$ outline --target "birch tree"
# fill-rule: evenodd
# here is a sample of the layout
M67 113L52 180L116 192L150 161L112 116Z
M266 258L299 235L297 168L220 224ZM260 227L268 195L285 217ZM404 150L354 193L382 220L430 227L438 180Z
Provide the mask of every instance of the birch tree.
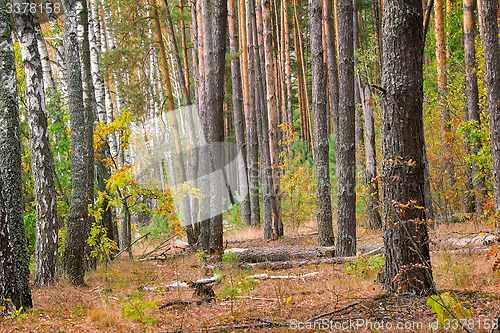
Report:
M21 54L25 72L26 89L25 93L28 109L28 118L29 136L36 207L36 231L35 254L35 284L42 286L47 286L54 282L56 275L56 269L58 265L58 226L57 201L54 177L54 167L52 153L50 147L46 109L46 99L43 80L43 70L38 47L39 24L35 14L27 10L13 13L17 32L20 44ZM16 2L21 6L20 0ZM33 4L29 0L27 4Z
M11 26L5 0L0 0L0 61L2 65L0 69L0 125L0 198L2 203L0 209L0 261L4 272L12 275L0 277L1 294L11 297L12 302L16 308L32 308L32 303L31 293L29 285L29 260L26 247L26 240L23 215L23 201L21 154L21 139L17 97L15 55L11 35ZM3 297L0 302L5 302Z

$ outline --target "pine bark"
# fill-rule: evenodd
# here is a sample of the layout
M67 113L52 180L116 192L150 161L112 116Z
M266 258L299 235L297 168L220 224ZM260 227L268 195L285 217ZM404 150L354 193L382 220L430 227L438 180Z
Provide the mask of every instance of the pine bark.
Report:
M207 142L211 145L211 166L214 168L220 168L224 157L221 151L217 151L216 144L224 141L224 120L223 115L224 93L225 54L226 48L227 6L227 0L214 0L212 5L210 0L203 0L202 5L204 49L204 64L206 73L205 90L205 119L202 119L205 125L205 133ZM212 220L210 237L211 247L215 255L222 255L223 251L223 233L221 207L222 204L219 190L224 184L215 183L211 185L212 192L211 199L212 211L217 213Z
M2 203L0 209L0 233L1 247L0 260L3 270L11 275L0 277L0 285L6 287L1 292L11 297L12 303L17 307L32 308L32 302L31 293L29 285L29 260L26 248L26 240L23 215L23 200L21 153L21 140L17 96L15 56L11 35L11 25L6 6L6 2L2 0L0 4L0 61L2 65L0 71L0 115L0 188Z
M279 156L278 135L278 117L279 111L277 77L278 79L278 73L275 62L277 55L274 48L273 37L273 25L271 13L271 0L262 0L263 46L264 44L264 50L266 90L267 94L266 98L267 102L268 121L269 143L274 193L275 203L273 207L273 238L276 239L283 236L283 224L281 214L280 166Z
M334 236L332 222L331 195L331 188L329 166L329 149L328 126L329 116L327 94L327 83L326 68L323 45L323 23L322 18L323 14L322 5L322 0L311 0L310 7L311 41L312 74L313 122L314 145L316 197L318 232L318 242L320 246L333 246L334 242Z
M356 207L355 174L356 163L355 150L355 112L354 89L354 67L353 34L353 0L339 0L338 6L339 24L339 99L338 130L336 146L336 158L337 164L336 168L338 189L337 204L338 217L337 254L341 256L355 255L356 251Z
M500 212L500 52L498 34L498 25L497 18L498 4L497 0L481 0L480 13L481 36L485 57L485 76L490 126L490 136L492 156L494 202L496 212Z
M423 157L424 139L422 115L423 111L423 52L424 46L422 21L423 17L422 2L417 0L387 0L385 4L384 17L383 66L384 70L382 83L385 91L382 96L383 108L383 160L382 164L383 198L383 233L386 261L385 286L389 292L407 292L421 294L429 293L435 290L432 275L426 219L424 193L424 168Z
M248 193L248 178L245 135L245 121L243 113L243 101L241 81L242 79L239 60L236 56L240 49L240 44L238 38L238 34L236 22L235 0L228 0L228 20L230 52L233 58L231 62L232 101L233 105L234 124L236 144L238 150L241 154L242 158L238 163L238 169L240 196L244 193ZM250 225L251 219L251 213L249 195L241 198L241 221L247 225ZM241 20L239 24L244 24ZM244 44L244 39L241 43Z
M53 158L50 146L46 110L46 99L43 81L43 72L36 35L40 34L38 21L35 15L29 11L13 13L17 32L19 38L22 60L24 65L26 89L25 93L28 109L28 118L29 136L36 207L36 218L35 269L35 284L42 286L48 286L55 281L58 262L58 226L57 201L54 177L54 169ZM28 1L29 5L34 2Z
M63 0L64 14L64 42L66 65L66 75L68 86L68 109L70 114L71 134L72 168L72 195L67 224L67 232L64 244L62 259L62 266L65 273L69 276L71 283L78 285L84 285L84 256L85 242L87 238L87 227L89 223L88 208L90 201L88 194L88 169L89 154L88 147L88 134L83 97L83 85L77 33L78 19L76 7L77 1L73 0Z
M476 47L475 49L476 27L474 12L476 7L476 0L463 0L464 22L464 46L465 68L465 79L467 103L467 121L475 121L473 129L477 131L481 123L479 112L479 96L477 78ZM483 208L485 192L484 178L481 174L480 168L476 163L472 163L471 168L471 175L473 186L473 196L475 200L475 208L476 214L479 218L483 213ZM481 147L481 142L472 136L469 136L470 154L477 155Z
M337 53L336 40L334 28L334 18L331 1L327 0L323 0L325 35L327 58L329 96L330 110L330 116L334 135L337 135L338 121L338 103L339 99L338 74Z
M256 79L254 57L253 26L252 12L254 6L254 2L250 0L240 0L241 15L242 21L241 28L242 36L246 41L243 49L241 67L243 75L243 87L244 109L246 129L248 174L250 194L251 218L251 225L255 227L260 225L260 209L259 186L259 160L258 156L259 148L257 133L257 128L255 92Z
M255 86L253 86L253 91L255 95L255 107L258 144L260 149L260 158L262 189L262 220L264 231L264 239L272 239L276 237L273 228L273 213L275 210L275 203L272 173L269 144L267 106L265 102L265 81L262 70L263 58L260 51L259 42L258 23L257 12L260 6L255 6L256 2L251 1L250 8L250 23L252 28L248 30L252 32L253 57L255 74Z
M364 118L364 124L365 130L364 134L365 142L366 167L365 174L365 179L368 186L368 214L370 227L373 229L380 229L382 225L381 217L379 211L379 205L380 203L377 176L377 169L376 148L374 124L371 92L369 86L366 86L362 95Z

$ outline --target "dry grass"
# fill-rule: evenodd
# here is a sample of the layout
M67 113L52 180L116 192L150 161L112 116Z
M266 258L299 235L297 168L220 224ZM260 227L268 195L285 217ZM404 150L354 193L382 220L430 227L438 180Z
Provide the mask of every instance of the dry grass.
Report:
M86 276L86 287L74 287L63 281L48 289L33 288L34 309L28 311L25 318L9 318L0 323L0 332L145 332L168 331L184 328L193 331L218 325L240 325L246 323L257 323L259 319L276 322L288 322L293 319L305 321L319 314L329 312L359 300L367 302L340 316L347 318L360 314L367 315L370 303L382 307L372 298L384 292L375 279L375 271L368 275L346 274L346 265L325 265L295 268L278 272L232 268L226 268L221 272L225 278L213 288L218 296L215 302L207 303L177 304L162 309L151 307L143 311L143 315L156 321L154 326L135 318L122 318L124 302L141 304L160 299L159 306L176 300L189 301L199 300L190 289L184 288L165 289L164 286L180 280L194 280L205 277L198 254L192 253L170 258L164 261L148 262L128 261L124 256L110 265L106 272L102 267ZM433 273L438 289L463 291L457 298L476 302L473 318L496 317L500 309L498 298L491 295L499 294L499 275L491 271L491 261L486 261L483 255L458 254L450 251L441 251L432 253ZM316 242L315 236L299 237L289 237L275 242L263 242L260 238L260 231L253 229L227 237L233 239L254 238L248 241L231 245L236 247L259 246L310 245ZM435 319L425 305L425 298L416 301L394 298L388 306L398 309L414 306L414 310L404 310L404 315L427 322ZM273 275L301 274L319 271L319 274L301 279L280 280L276 279L262 280L250 287L241 283L248 275L262 273ZM360 243L381 242L380 233L358 229ZM241 330L247 332L289 332L289 327L249 328ZM463 233L485 230L488 226L477 227L458 223L452 228ZM447 226L439 226L433 233L433 237L450 234ZM230 286L241 289L231 298L227 291ZM486 292L482 294L465 292L467 289Z

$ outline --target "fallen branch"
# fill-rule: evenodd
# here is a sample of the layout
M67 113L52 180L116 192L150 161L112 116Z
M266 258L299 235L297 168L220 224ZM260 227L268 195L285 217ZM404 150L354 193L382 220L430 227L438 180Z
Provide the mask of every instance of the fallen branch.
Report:
M144 254L140 257L138 258L139 260L144 258L157 251L166 243L171 240L178 235L176 234L171 237L161 242L155 249L151 251L146 254Z
M173 306L177 305L181 305L186 306L193 304L200 305L204 302L200 301L202 300L190 301L175 300L158 306L158 309L162 309Z
M329 264L335 264L352 263L357 257L334 257L332 258L326 258L307 260L293 261L295 260L289 261L267 262L253 263L242 263L237 266L244 268L262 269L279 270L287 269L306 266L314 265Z
M321 273L319 272L313 272L311 273L295 275L294 274L283 276L279 276L269 275L265 273L261 274L257 274L246 277L246 279L263 279L261 280L270 279L297 279L304 278L317 275Z
M283 326L287 326L290 324L287 322L275 322L260 320L262 321L261 323L247 324L234 325L220 326L209 327L201 329L200 332L211 331L215 331L236 330L252 328L276 327Z
M140 240L148 236L152 232L149 232L135 240L126 248L121 250L115 255L113 259L115 259L124 252L129 250L132 246Z
M362 302L358 301L347 305L339 309L334 310L329 312L317 315L306 321L310 322L321 318L335 314L337 314L349 309L360 304Z

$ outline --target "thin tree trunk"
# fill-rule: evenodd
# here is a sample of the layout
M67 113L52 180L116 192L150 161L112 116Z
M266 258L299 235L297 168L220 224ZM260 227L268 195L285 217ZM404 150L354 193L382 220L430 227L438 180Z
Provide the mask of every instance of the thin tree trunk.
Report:
M339 102L338 129L336 149L338 196L337 202L338 210L338 226L336 254L342 256L348 256L355 255L356 251L356 203L355 180L356 157L355 156L355 121L354 86L354 63L353 40L353 4L352 0L339 0L338 8L339 20Z
M277 70L275 64L276 54L273 47L273 37L271 9L270 0L262 0L262 11L263 33L265 61L265 68L267 99L268 125L270 153L275 202L273 214L273 238L276 239L283 236L283 225L281 215L281 201L279 161L278 132L278 100L277 92L278 92L276 79L277 77Z
M467 120L475 122L473 126L474 130L477 130L481 124L479 113L479 97L477 79L476 51L475 46L476 28L474 11L476 7L476 0L464 0L463 4L464 16L464 41L466 85L467 107ZM479 218L483 213L483 208L485 193L484 177L481 174L480 168L476 163L472 163L471 168L471 175L473 186L473 196L475 199L476 214ZM472 136L469 136L470 154L477 155L481 147L481 142Z
M311 40L312 74L313 120L315 170L316 198L318 230L318 244L321 246L334 246L334 235L332 223L331 194L331 190L329 164L329 158L328 117L327 81L322 32L323 28L322 15L323 17L322 4L322 0L312 0L310 6Z
M301 29L300 20L298 11L299 7L298 0L293 0L294 18L294 34L295 52L297 64L297 69L299 96L301 123L301 137L307 144L308 150L311 144L311 138L309 104L309 99L307 87L307 70L306 68Z
M254 8L254 2L250 0L246 0L245 4L240 0L241 26L242 39L245 38L246 42L243 49L241 67L243 75L243 87L244 109L246 125L247 153L248 174L250 194L251 218L251 225L256 226L260 225L259 173L259 161L258 154L259 148L257 130L255 91L256 81L255 70L253 32L253 22L252 15Z
M276 236L273 231L273 212L275 203L272 173L269 144L267 108L265 101L265 90L264 83L265 79L262 75L262 68L261 55L257 47L258 43L258 33L256 11L255 7L255 2L250 1L249 9L251 29L247 30L253 34L251 35L253 48L248 48L253 50L253 56L255 75L255 86L253 86L255 97L256 120L257 128L257 134L260 150L262 190L262 207L263 215L264 239L272 239Z
M365 173L365 179L368 186L368 214L370 227L373 229L380 229L382 225L381 217L379 211L379 205L380 203L377 176L377 170L376 149L374 125L372 102L371 92L369 86L366 86L362 97L364 116L364 123L365 131L364 135L365 139L366 168Z
M35 275L35 283L40 286L48 286L55 281L58 262L58 226L57 201L54 177L54 169L53 158L50 146L43 80L43 70L38 47L37 38L39 23L33 13L27 12L13 13L20 44L21 54L25 72L26 89L25 93L28 109L28 118L29 136L36 207L36 212Z
M161 65L165 90L167 99L167 105L168 115L171 121L176 150L177 160L180 176L180 182L183 183L187 180L186 172L182 150L178 121L175 109L175 105L170 77L170 72L165 47L163 41L163 36L155 0L151 1L153 19L155 24L156 37L160 52ZM190 201L189 196L184 196L183 200L184 214L184 220L185 224L184 229L187 235L189 245L194 245L196 241L193 236ZM185 98L188 97L187 89L184 85L183 89ZM180 71L180 60L178 59L178 63L176 62ZM180 75L181 79L184 76Z
M328 74L329 99L330 105L333 132L336 137L338 130L338 104L339 98L338 93L338 75L337 52L337 48L335 44L334 18L333 14L331 1L327 0L323 0L324 19L326 47L327 56Z
M386 0L384 14L384 63L383 86L386 91L383 96L383 126L385 133L383 140L383 166L382 170L383 192L383 233L386 257L385 287L391 292L427 294L435 291L430 260L429 239L427 231L424 194L424 171L425 165L423 161L424 138L423 125L423 51L424 47L422 22L423 16L421 0Z
M234 126L237 149L241 153L242 159L238 162L239 190L241 195L248 192L248 173L246 163L246 147L244 127L244 118L242 104L241 73L240 68L239 59L233 58L231 62L232 99L233 103ZM236 21L235 0L228 0L228 20L229 34L230 52L233 57L235 57L240 48L238 39ZM249 196L241 197L241 221L250 226L251 220L251 213ZM244 24L241 20L239 24ZM246 43L243 39L242 44Z
M438 96L440 108L442 142L444 170L449 185L452 186L454 182L454 172L452 163L451 148L450 144L451 136L451 129L449 109L447 101L447 83L446 60L444 22L443 0L435 0L434 5L435 21L436 50L438 85Z
M487 96L490 126L490 136L492 155L493 182L494 194L494 203L496 212L500 212L500 55L498 35L498 27L497 16L498 4L496 0L481 0L480 11L481 36L485 57L485 67Z
M4 287L0 293L9 296L16 308L32 308L32 302L31 293L29 285L29 259L26 248L26 235L24 225L22 196L23 198L22 178L20 128L17 97L16 79L15 56L11 35L11 28L9 16L6 6L6 2L2 0L0 4L0 61L2 65L0 69L0 113L0 194L2 203L0 209L0 231L1 247L0 260L2 264L0 270L13 275L0 276L0 286ZM0 302L4 303L3 297Z
M288 2L284 1L282 4L283 15L284 37L285 66L286 95L286 105L287 121L291 131L293 131L294 122L293 115L293 109L292 78L291 66L290 45L289 17L288 8ZM288 147L289 151L292 147Z

